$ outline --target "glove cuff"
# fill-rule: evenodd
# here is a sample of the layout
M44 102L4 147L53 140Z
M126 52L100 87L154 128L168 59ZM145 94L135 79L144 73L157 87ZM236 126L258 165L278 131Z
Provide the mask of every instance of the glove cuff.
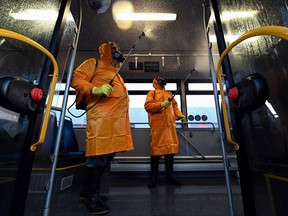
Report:
M92 95L96 96L94 95L96 95L100 96L101 94L101 90L98 88L94 86L91 91Z

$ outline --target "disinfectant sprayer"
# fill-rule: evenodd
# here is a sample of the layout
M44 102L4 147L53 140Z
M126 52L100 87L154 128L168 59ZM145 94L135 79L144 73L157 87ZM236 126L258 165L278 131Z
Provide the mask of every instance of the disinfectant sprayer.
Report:
M181 88L181 87L186 81L189 77L195 70L196 69L192 69L184 80L181 84L180 86L173 95L172 98L168 98L168 101L171 102L172 102L172 101L175 96L179 91Z
M130 55L132 51L133 51L140 40L144 35L145 37L145 33L143 31L138 37L134 44L128 53L124 60L121 64L117 71L114 75L112 79L110 80L109 85L113 86L113 81L126 61ZM73 106L76 101L75 99L75 101L68 109L68 111L72 116L76 118L80 118L82 116L97 104L106 96L102 95L100 99L95 102L92 106L87 109L86 110L86 111L81 114L82 115L77 116L70 112L70 108ZM85 106L86 108L86 105Z
M115 74L109 83L111 86L112 84L114 79L117 75L124 64L130 55L132 51L133 51L140 40L144 35L145 37L145 33L143 31L138 37L134 44L128 53L124 60Z

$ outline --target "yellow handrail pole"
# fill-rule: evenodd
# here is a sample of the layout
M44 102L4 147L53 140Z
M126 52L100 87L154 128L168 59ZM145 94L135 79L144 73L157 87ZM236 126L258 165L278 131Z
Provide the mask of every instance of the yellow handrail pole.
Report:
M263 35L268 35L277 36L284 39L288 40L288 28L280 26L263 26L265 27L260 27L253 30L247 32L241 36L229 45L222 53L218 62L217 72L219 85L220 86L221 102L223 110L223 114L227 141L232 144L235 145L235 149L238 150L240 145L232 140L231 135L229 128L227 109L224 96L224 92L222 84L222 80L221 67L223 59L232 48L241 42L251 37Z
M274 179L281 181L286 182L288 183L288 178L280 176L278 176L271 174L266 173L265 175L264 173L264 176L269 178Z
M49 96L46 107L46 111L44 117L39 138L37 142L31 145L30 149L31 151L35 151L38 145L40 145L44 142L46 135L48 124L54 93L55 93L56 83L58 79L58 71L59 73L58 65L54 57L49 51L39 44L31 39L25 36L18 33L3 29L0 29L0 36L14 39L19 40L28 44L38 49L48 56L50 59L53 65L54 69L51 87L50 90Z

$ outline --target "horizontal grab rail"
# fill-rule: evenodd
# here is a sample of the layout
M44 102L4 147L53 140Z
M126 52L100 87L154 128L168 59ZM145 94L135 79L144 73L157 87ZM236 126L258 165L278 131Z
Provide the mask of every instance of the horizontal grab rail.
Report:
M193 125L202 124L207 124L212 125L212 130L214 133L215 129L215 124L212 122L176 122L177 125L182 125L195 124ZM147 122L131 122L130 125L135 125L139 124L137 125L145 124L149 125L149 123Z

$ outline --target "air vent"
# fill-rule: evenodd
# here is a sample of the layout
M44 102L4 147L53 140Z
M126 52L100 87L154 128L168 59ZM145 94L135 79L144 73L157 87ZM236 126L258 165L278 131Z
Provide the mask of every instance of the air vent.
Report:
M157 72L161 71L159 69L159 64L160 66L159 62L144 62L144 72Z
M144 66L143 62L137 62L137 64L134 62L129 62L129 71L132 72L144 72Z
M61 184L60 190L63 190L72 186L73 180L73 175L68 176L63 178L62 177Z

